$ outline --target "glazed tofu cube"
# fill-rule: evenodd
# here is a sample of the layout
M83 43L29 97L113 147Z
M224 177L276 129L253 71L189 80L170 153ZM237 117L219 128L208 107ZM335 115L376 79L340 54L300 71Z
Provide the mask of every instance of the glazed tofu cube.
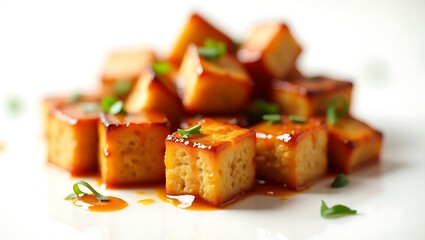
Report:
M191 15L176 42L169 56L169 60L175 62L176 64L180 64L186 52L187 47L191 44L194 44L198 46L202 45L206 39L210 38L226 43L227 49L231 51L233 48L233 42L230 38L199 15L195 13Z
M273 86L272 97L274 102L278 104L283 113L294 115L298 115L307 117L315 115L322 115L326 114L326 110L330 104L334 99L341 98L346 99L350 107L353 84L351 82L322 77L318 77L314 78L300 78L297 80L292 82L280 81L276 80Z
M328 154L330 163L330 167L339 172L348 173L356 169L379 160L382 146L383 136L380 132L372 128L366 124L352 117L345 117L341 118L338 118L337 124L328 126L328 135L329 139L328 150Z
M262 122L252 127L256 132L257 141L256 150L256 161L257 165L256 176L259 179L274 183L296 190L301 190L308 186L315 180L325 175L327 168L327 143L328 141L326 128L326 124L323 119L313 118L308 119L306 123L295 123L290 121L287 117L283 117L282 122L278 123L270 124L266 122Z
M255 131L228 124L208 118L206 118L201 121L202 126L200 134L192 134L187 138L183 138L177 131L166 138L166 152L165 156L166 174L166 193L172 195L180 195L187 194L199 197L216 206L220 206L249 190L253 187L255 180Z
M162 114L154 112L140 112L126 115L117 115L101 114L100 120L98 125L99 139L99 159L101 178L103 183L108 187L126 187L139 184L148 183L160 182L164 181L165 175L164 157L165 151L165 145L164 141L170 131L169 124L165 116Z
M97 155L98 139L97 126L99 106L98 102L81 102L61 106L53 109L49 114L48 135L48 142L47 146L48 158L48 162L52 163L68 171L74 176L90 174L97 171Z
M155 53L151 50L147 49L129 49L113 52L108 58L102 70L102 91L108 95L114 95L120 97L121 99L125 99L137 80L139 79L140 75L146 68L151 66L156 59Z
M290 32L288 27L285 24L277 23L265 24L257 26L242 44L237 53L238 58L244 65L252 77L255 83L254 96L259 97L269 98L272 87L272 79L286 79L294 70L296 60L301 51L301 48Z
M77 93L74 94L63 95L53 96L47 96L43 98L42 103L42 108L43 128L44 134L47 138L48 136L49 122L50 118L49 116L51 111L58 107L74 103L83 102L100 102L102 95L97 93L82 93L84 94Z
M250 77L235 57L229 54L227 54L215 60L209 60L199 55L196 46L190 45L188 49L179 70L179 77L177 80L177 85L181 92L182 101L186 112L196 114L221 114L241 112L249 99L253 86Z
M151 70L144 71L131 92L126 101L126 108L128 112L155 111L163 113L168 119L171 125L172 131L176 131L179 126L183 112L183 106L181 100L178 95L173 82L174 74L171 70L167 75L157 75Z

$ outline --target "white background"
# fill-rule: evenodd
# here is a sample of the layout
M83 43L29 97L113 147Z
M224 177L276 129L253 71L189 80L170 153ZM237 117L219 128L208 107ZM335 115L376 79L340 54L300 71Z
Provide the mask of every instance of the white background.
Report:
M0 0L0 140L6 147L6 151L0 152L0 179L4 188L0 194L0 239L28 238L34 236L46 239L65 238L116 239L140 237L166 239L211 239L215 238L278 239L366 239L425 239L425 212L422 207L425 201L424 182L424 153L425 135L423 125L425 118L425 2L418 0L401 1L389 0L365 1L312 0L214 1L46 1ZM272 209L263 208L271 200L251 199L242 204L241 209L204 213L181 211L159 203L144 209L133 205L137 198L130 192L111 192L133 201L128 209L114 215L83 215L60 198L67 194L74 180L44 165L44 147L41 136L39 110L41 96L48 93L67 92L96 88L101 67L107 55L115 49L142 46L154 47L162 56L167 54L190 12L195 9L233 38L242 40L256 22L280 20L286 22L303 47L298 66L307 75L323 74L351 80L355 83L353 114L384 131L385 145L382 164L352 175L353 185L343 192L332 193L324 182L320 182L307 193L299 195L283 206ZM328 221L318 217L319 201L324 198L333 203L347 203L358 208L361 214L354 217ZM25 111L18 116L8 114L3 103L12 96L18 96L24 103ZM28 195L17 190L22 186Z

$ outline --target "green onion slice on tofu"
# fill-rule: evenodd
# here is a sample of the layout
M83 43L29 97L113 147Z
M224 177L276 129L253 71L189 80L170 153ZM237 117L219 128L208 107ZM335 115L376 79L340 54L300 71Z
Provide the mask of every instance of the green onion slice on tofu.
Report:
M203 125L199 124L191 128L185 130L181 129L178 129L178 131L182 138L189 138L191 134L198 134L203 133L200 130L202 126Z
M306 117L302 116L293 115L289 115L289 117L288 117L291 122L296 123L306 123L307 121Z
M107 96L101 99L101 110L104 112L106 112L113 115L120 114L125 114L126 112L125 110L123 101L119 100L115 97L111 96Z
M327 123L331 125L335 125L337 121L338 116L344 116L348 114L349 110L349 105L348 101L344 98L340 97L339 98L335 98L330 104L327 109L326 115L327 119Z
M267 114L262 116L262 119L267 121L267 123L271 125L271 124L281 122L282 120L282 118L280 114Z
M169 63L164 61L158 61L153 64L152 67L153 70L156 75L161 76L167 75L170 69Z
M344 187L349 184L349 180L347 176L343 174L339 173L341 174L336 175L336 176L331 185L332 188L340 188Z
M321 210L320 210L322 218L333 218L351 215L357 214L357 210L355 210L351 209L346 206L342 205L335 205L329 208L323 200L322 201Z
M110 200L109 197L103 195L96 191L90 184L82 180L77 182L73 185L73 189L74 193L72 193L65 197L65 200L71 200L77 198L77 197L86 195L88 194L82 191L81 190L78 185L82 185L91 191L99 201L108 201Z
M84 113L93 113L97 112L99 108L97 103L85 103L81 105L81 108Z
M215 40L211 38L207 38L204 42L204 46L199 48L198 49L198 54L201 56L210 60L214 60L219 58L225 55L227 51L226 45L224 42L218 41Z

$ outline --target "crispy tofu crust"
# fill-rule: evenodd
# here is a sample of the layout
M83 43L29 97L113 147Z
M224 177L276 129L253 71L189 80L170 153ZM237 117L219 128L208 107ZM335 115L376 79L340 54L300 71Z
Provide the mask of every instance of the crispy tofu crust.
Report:
M99 162L102 182L108 187L122 187L147 183L160 182L164 181L164 171L165 167L163 162L165 150L164 140L170 131L168 122L164 115L156 112L142 112L138 113L123 115L117 115L101 114L100 120L98 127L100 141L99 146Z
M165 156L166 174L166 190L167 194L175 195L188 194L195 195L216 206L220 206L249 190L253 187L255 180L255 133L253 130L245 129L208 118L206 118L200 121L202 125L201 134L193 134L188 138L182 138L178 132L169 135L166 140L166 152Z
M259 179L274 183L296 190L301 190L313 183L313 181L325 175L327 168L327 140L326 124L322 119L316 118L312 118L308 119L307 123L292 123L286 116L281 123L270 124L263 122L253 126L252 129L256 131L257 142L256 149L256 161L257 165L256 176Z
M328 126L328 132L329 140L328 151L330 166L332 169L338 172L342 172L347 174L363 166L379 161L380 157L383 139L383 134L367 125L367 124L352 117L346 117L342 118L339 118L335 126Z

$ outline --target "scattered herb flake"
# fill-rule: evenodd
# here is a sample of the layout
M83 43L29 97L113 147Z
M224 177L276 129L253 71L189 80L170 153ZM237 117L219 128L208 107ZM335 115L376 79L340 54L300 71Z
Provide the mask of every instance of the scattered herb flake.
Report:
M81 101L82 97L82 94L80 93L75 93L73 94L69 97L69 101L73 103Z
M289 115L288 119L292 122L295 123L306 123L307 121L306 117L302 116L293 115Z
M327 123L331 125L335 125L339 116L344 116L348 114L349 110L349 105L348 101L344 98L340 97L336 98L329 104L326 114Z
M178 129L178 131L182 138L189 138L191 134L198 134L203 133L200 130L202 126L203 125L199 124L191 128L185 130L181 129Z
M349 184L349 180L347 176L343 174L339 173L341 174L337 174L331 185L332 188L340 188L344 187Z
M333 218L340 217L357 214L357 210L353 210L343 205L335 205L330 208L326 205L326 203L322 200L321 210L320 210L322 218Z
M101 110L104 112L109 112L110 109L113 104L119 100L116 97L112 96L105 96L107 97L103 97L101 101Z
M130 91L132 86L132 82L130 80L124 79L125 80L120 80L115 82L114 85L114 94L118 96L126 95Z
M78 185L82 185L89 189L95 196L99 201L108 201L110 200L109 197L103 195L96 191L90 184L82 180L77 182L73 185L73 189L74 193L72 193L65 197L65 200L71 200L76 198L79 196L87 195L88 194L82 191L81 191Z
M81 105L82 111L85 113L94 113L98 111L99 109L99 108L98 104L94 103L85 103Z
M269 125L270 123L270 125L274 123L277 123L282 121L282 118L280 114L267 114L262 116L263 120L266 120Z
M152 68L156 75L161 76L167 75L170 70L170 66L168 62L162 61L158 61L160 62L155 62L152 66Z
M115 115L118 114L125 114L126 112L124 108L124 104L123 101L119 100L112 104L112 105L109 110L109 114Z

